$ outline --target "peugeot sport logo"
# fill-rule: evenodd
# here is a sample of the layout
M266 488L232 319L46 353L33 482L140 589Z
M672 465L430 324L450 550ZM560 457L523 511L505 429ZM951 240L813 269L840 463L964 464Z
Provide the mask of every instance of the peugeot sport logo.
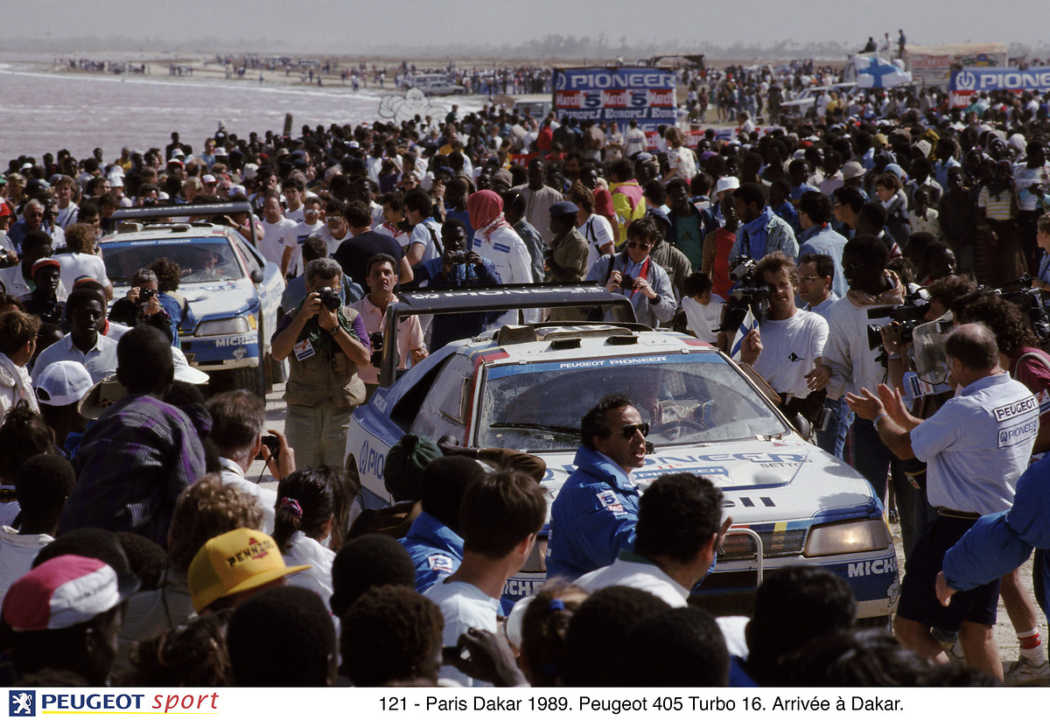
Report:
M956 75L956 88L960 90L971 90L975 89L977 83L977 79L975 74L969 71L962 71Z
M34 690L9 690L9 715L12 717L33 717L36 715L35 706L36 695Z

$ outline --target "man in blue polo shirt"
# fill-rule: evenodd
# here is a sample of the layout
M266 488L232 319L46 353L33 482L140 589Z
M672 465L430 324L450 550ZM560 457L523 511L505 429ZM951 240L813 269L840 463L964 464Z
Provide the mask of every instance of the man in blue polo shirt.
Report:
M633 550L640 492L629 477L629 472L644 465L646 450L645 438L649 430L648 423L643 423L639 412L623 394L604 397L581 421L582 444L575 457L576 470L566 481L551 507L551 529L548 547L547 574L573 580L583 574L612 563L622 550Z
M999 368L999 351L993 333L983 324L964 324L953 330L945 345L952 381L961 390L926 421L912 417L907 411L899 394L880 384L878 397L865 387L859 395L847 394L847 402L857 415L873 421L883 443L900 459L916 458L927 463L927 494L930 505L937 510L937 517L918 540L907 561L895 626L896 635L902 644L926 658L947 660L940 637L958 636L968 663L1002 682L1003 672L994 635L998 597L998 579L957 594L948 607L941 606L933 589L946 552L984 514L1009 510L1013 503L1016 483L1028 463L1039 428L1039 402L1024 385L1013 379Z

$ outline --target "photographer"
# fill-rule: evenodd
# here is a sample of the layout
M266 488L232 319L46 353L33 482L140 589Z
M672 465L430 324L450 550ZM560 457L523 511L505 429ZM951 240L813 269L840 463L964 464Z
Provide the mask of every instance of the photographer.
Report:
M761 343L744 343L740 361L750 364L781 396L785 413L794 423L800 414L812 424L822 416L827 378L814 370L820 365L828 335L828 322L818 314L797 308L795 301L795 292L798 282L797 268L791 258L778 251L766 255L755 267L755 276L769 287L769 309L765 316L760 319L760 329L750 331L760 337Z
M377 254L369 261L366 281L370 292L364 297L350 306L360 314L368 334L372 350L372 362L358 367L358 372L365 384L366 396L369 400L378 386L379 376L377 371L386 339L384 335L384 317L389 304L399 301L393 290L397 284L397 260L386 254ZM428 355L419 316L413 315L401 319L397 329L398 369L407 368L409 358L414 366Z
M502 284L494 265L473 251L467 252L467 227L457 219L449 219L442 226L442 242L444 249L442 256L422 263L415 268L415 283L433 290L443 290L476 287L494 287ZM483 330L485 326L499 318L500 312L488 313L468 313L435 315L431 328L430 352L434 352L452 340L474 336Z
M279 361L289 357L290 373L285 395L287 405L286 434L301 467L313 467L323 464L342 468L346 434L353 408L365 401L365 387L357 372L357 366L370 362L371 348L364 324L357 311L341 302L339 294L342 281L342 270L337 262L326 257L309 262L305 271L308 295L298 307L280 320L272 341L272 356Z
M141 268L136 271L131 280L131 287L124 298L118 299L110 309L109 320L130 327L142 324L149 324L160 330L172 341L172 325L171 318L162 306L159 296L159 281L155 272L147 268Z
M628 297L634 307L638 322L655 328L660 322L669 322L676 311L676 303L668 275L662 267L651 259L650 254L659 232L651 218L645 217L630 222L627 232L627 242L624 250L614 255L604 255L593 264L586 278L587 282L602 282L611 293L621 293Z

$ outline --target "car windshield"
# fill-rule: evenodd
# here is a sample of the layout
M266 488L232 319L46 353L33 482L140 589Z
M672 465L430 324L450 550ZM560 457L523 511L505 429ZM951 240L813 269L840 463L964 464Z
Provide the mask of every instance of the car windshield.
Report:
M181 270L180 284L240 279L245 275L226 237L191 238L181 237L174 239L144 240L107 242L102 245L103 257L108 276L113 283L119 285L129 285L137 269L148 267L160 257L168 258L178 264Z
M540 363L492 367L488 372L482 400L477 446L517 448L532 451L574 450L579 444L579 421L603 396L617 391L626 394L652 428L648 439L657 446L716 442L782 434L788 429L736 370L713 353L680 356L648 356L618 357L558 363Z

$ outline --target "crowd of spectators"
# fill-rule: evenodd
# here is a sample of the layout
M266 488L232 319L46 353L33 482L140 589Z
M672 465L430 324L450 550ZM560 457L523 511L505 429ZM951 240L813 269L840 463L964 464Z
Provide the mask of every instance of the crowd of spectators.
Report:
M1040 293L1050 286L1046 96L977 93L969 108L950 108L933 93L875 90L824 103L814 118L787 118L759 132L747 111L731 135L672 127L647 135L638 128L531 117L498 107L392 123L303 127L298 135L216 133L195 150L174 133L167 147L76 159L68 152L13 159L0 181L0 413L0 587L4 587L2 644L9 682L52 684L294 685L480 683L552 685L971 684L1004 680L992 631L1000 588L1022 650L1005 678L1013 683L1050 680L1035 599L1019 583L1016 570L1033 547L1044 548L1045 498L1017 506L1048 470L1032 458L1050 448L1050 357L1040 348L1050 332ZM529 556L547 513L535 458L482 450L483 467L460 451L413 437L387 456L388 486L399 503L387 516L362 508L355 467L342 465L349 415L376 390L378 347L395 342L402 367L505 320L498 312L414 319L388 339L379 321L400 290L591 282L629 298L639 322L654 328L673 326L730 349L769 388L800 432L853 465L901 526L907 566L894 635L855 626L855 603L843 579L809 567L773 573L758 590L750 618L716 619L690 604L728 526L718 489L701 476L665 474L642 493L628 475L645 460L644 423L628 399L605 399L582 420L578 470L552 506L551 581L519 608L500 607L501 588ZM114 231L117 208L163 206L192 219L194 204L241 199L254 209L219 220L257 246L287 280L272 356L287 365L285 434L266 428L264 401L247 391L213 392L177 346L198 321L178 288L179 266L161 255L134 274L131 291L115 299L98 239ZM748 282L766 299L735 343L724 310L740 303L741 268L751 262ZM245 475L259 457L278 484L262 487ZM956 642L969 661L967 669L941 663ZM822 71L799 65L794 75L830 80ZM1040 551L1034 571L1041 582L1048 566ZM576 319L529 312L524 320ZM594 505L597 487L612 500Z

